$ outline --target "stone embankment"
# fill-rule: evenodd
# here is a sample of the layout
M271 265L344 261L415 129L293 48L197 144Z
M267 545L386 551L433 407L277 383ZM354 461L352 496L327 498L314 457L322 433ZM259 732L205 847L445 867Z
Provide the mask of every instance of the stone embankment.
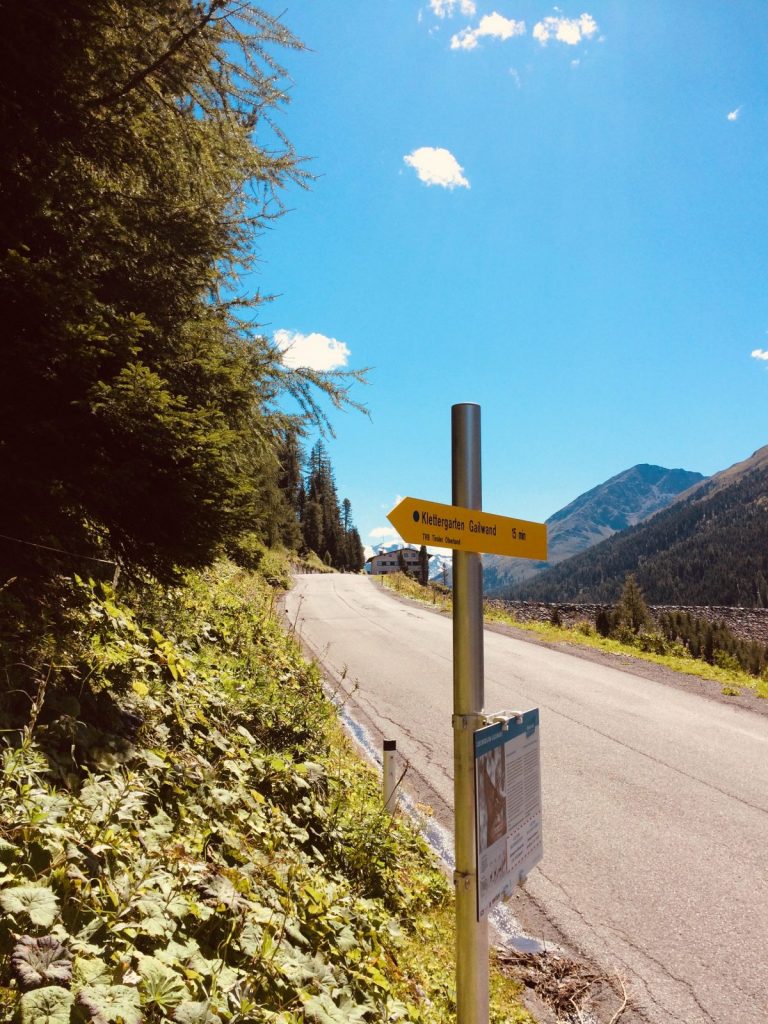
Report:
M768 644L768 609L721 606L687 606L665 605L661 606L651 606L650 611L657 617L664 612L681 611L714 624L723 623L740 639ZM586 621L593 624L599 611L610 606L598 604L554 603L507 601L498 600L491 602L508 610L521 622L537 621L550 622L556 609L564 626L570 626Z

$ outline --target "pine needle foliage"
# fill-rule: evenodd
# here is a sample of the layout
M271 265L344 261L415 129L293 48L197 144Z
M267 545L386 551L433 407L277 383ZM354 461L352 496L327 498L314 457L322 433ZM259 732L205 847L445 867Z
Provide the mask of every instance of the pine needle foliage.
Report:
M311 178L277 121L288 100L287 75L275 55L302 45L280 21L247 1L227 0L60 0L54 3L3 4L3 32L0 38L0 129L4 150L0 176L0 314L2 321L0 392L0 570L3 582L13 575L72 573L72 555L109 558L130 570L172 580L179 568L203 566L245 530L269 524L286 427L300 433L307 422L328 426L324 396L336 407L357 406L348 389L360 373L326 374L288 368L254 323L261 295L244 295L240 275L255 265L257 236L282 210L280 194L288 186L307 187ZM287 393L299 402L300 416L291 422L278 408Z
M321 557L326 565L344 571L361 572L364 565L364 549L357 529L353 525L350 499L345 498L340 506L331 462L323 441L319 439L313 447L309 455L307 475L300 504L300 514L304 549Z
M647 631L653 628L653 619L634 574L628 574L625 579L621 594L613 610L613 623L614 631L624 629L636 635L643 631Z

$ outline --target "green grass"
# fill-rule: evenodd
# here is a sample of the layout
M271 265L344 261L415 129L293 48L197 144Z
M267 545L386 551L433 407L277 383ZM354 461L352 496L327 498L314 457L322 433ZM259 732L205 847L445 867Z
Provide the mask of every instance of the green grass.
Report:
M763 699L768 699L768 680L755 677L743 671L722 668L688 656L654 653L597 634L592 624L585 622L570 628L538 622L523 622L494 602L484 602L484 617L485 621L514 626L535 634L545 641L558 644L567 643L590 648L621 656L630 656L664 666L675 671L719 682L725 695L737 695L744 689ZM433 586L423 587L415 579L397 573L381 577L382 584L402 595L434 606L446 613L452 613L452 599L446 588Z

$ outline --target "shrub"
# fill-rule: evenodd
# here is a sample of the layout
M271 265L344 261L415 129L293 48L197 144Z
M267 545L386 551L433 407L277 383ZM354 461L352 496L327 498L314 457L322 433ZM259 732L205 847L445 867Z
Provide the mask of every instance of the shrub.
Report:
M655 632L650 633L641 633L636 638L637 646L644 652L662 655L669 653L669 650L667 642L662 634Z
M265 580L272 586L287 590L290 586L290 575L288 562L284 553L274 550L267 550L261 562L260 571Z
M235 563L242 568L254 571L258 569L268 549L255 533L250 532L242 535L235 541L231 542L228 546L228 554Z
M611 638L617 640L618 642L631 647L637 646L638 640L637 634L627 624L619 624L612 629L611 634Z
M714 664L719 667L727 671L739 671L741 667L738 659L731 654L723 650L720 650L714 653Z
M677 641L671 641L667 640L667 653L671 656L681 658L690 658L691 656L687 647L683 644Z
M605 637L610 636L612 628L611 618L608 611L604 608L601 608L596 615L595 625L596 631L600 636Z

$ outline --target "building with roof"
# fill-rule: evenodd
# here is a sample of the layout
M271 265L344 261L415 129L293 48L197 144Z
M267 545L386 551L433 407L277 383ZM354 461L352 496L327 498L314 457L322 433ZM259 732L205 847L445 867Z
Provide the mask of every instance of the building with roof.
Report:
M382 551L372 556L366 560L366 571L371 575L382 575L401 571L401 559L406 569L414 574L418 574L419 568L419 550L412 548L405 547L389 551Z

